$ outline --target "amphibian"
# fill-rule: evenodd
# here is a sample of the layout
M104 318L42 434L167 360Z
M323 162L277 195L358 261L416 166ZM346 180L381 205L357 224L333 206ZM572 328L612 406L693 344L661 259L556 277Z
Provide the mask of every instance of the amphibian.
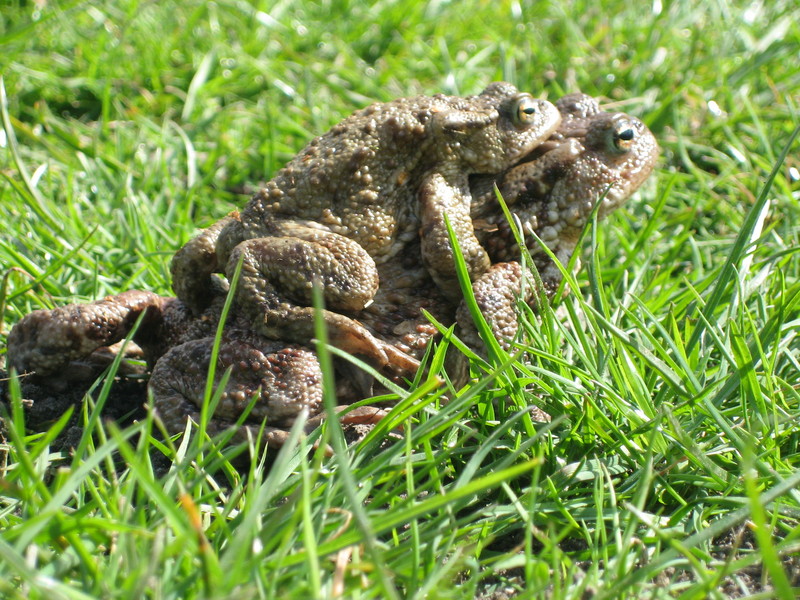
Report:
M593 98L581 94L566 96L557 103L563 119L558 131L522 162L494 176L471 177L471 214L478 240L487 250L492 266L472 284L475 295L496 336L505 344L516 334L516 302L521 293L522 268L518 261L519 251L492 188L496 182L511 210L521 223L526 242L549 296L556 291L562 275L529 234L536 233L565 265L568 261L581 231L597 202L602 199L601 218L628 198L650 174L659 150L651 133L638 119L619 113L604 113ZM203 306L192 311L185 301L134 290L90 304L66 306L49 311L34 311L16 324L9 337L8 362L20 372L34 371L38 378L59 382L95 349L122 340L143 310L148 309L135 339L153 368L150 384L156 409L170 430L182 431L188 415L196 418L202 398L214 334L224 298L223 287L208 293ZM212 420L212 432L232 425L258 390L259 396L247 423L267 421L266 442L280 445L296 416L305 407L317 423L321 409L321 372L314 352L306 346L270 339L253 330L249 314L235 310L228 319L216 369L218 379L228 366L234 369L217 414ZM421 239L411 237L399 251L376 266L382 284L370 305L352 314L371 336L390 349L416 360L436 331L421 312L423 308L447 325L457 319L462 337L473 347L481 344L464 308L433 283L433 277L423 265ZM344 418L348 422L380 418L380 410L364 407ZM385 368L408 375L403 365L389 364ZM528 287L524 300L535 303L535 296ZM205 239L215 239L223 225ZM212 244L206 244L212 256L216 251Z
M456 234L473 279L489 269L490 258L476 238L470 214L469 174L498 173L513 165L551 135L561 120L554 105L517 90L511 83L493 83L477 96L419 96L373 105L354 113L322 136L315 139L254 196L241 213L232 214L199 235L176 254L172 262L173 290L192 310L199 313L217 293L218 283L211 274L220 272L231 278L240 260L243 266L237 289L238 310L251 321L253 330L269 338L307 344L314 335L313 285L321 286L326 308L323 314L332 344L349 352L362 355L380 366L391 362L402 368L412 368L414 363L392 346L378 340L351 316L370 304L379 286L378 266L398 255L409 241L419 238L423 263L439 289L453 301L459 294L445 220L446 215Z

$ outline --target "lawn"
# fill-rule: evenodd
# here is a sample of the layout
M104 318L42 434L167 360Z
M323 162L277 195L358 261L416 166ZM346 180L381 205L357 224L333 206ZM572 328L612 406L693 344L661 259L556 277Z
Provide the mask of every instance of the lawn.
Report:
M91 300L133 288L170 294L169 259L194 233L234 209L312 138L368 103L419 94L473 94L499 79L552 100L578 89L643 119L660 142L663 154L652 178L629 203L585 234L582 268L553 310L523 314L519 351L475 368L473 384L457 391L424 376L401 395L395 410L361 442L348 448L335 422L322 433L335 452L331 457L297 437L280 451L216 445L198 434L165 440L151 417L120 425L99 416L115 378L102 378L75 410L81 423L71 449L56 443L69 415L36 430L28 428L16 381L0 382L7 399L0 436L0 596L10 598L530 598L796 598L800 593L800 151L800 9L795 2L542 2L514 1L414 2L187 0L183 2L6 0L0 13L0 175L0 362L11 326L32 310ZM553 417L547 425L531 420L531 404Z

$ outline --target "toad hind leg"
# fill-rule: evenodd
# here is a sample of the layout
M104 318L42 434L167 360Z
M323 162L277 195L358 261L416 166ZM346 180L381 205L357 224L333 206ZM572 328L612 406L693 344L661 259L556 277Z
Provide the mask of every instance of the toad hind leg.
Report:
M225 284L214 275L219 269L216 247L217 241L223 230L234 229L239 222L239 213L231 213L210 227L202 231L177 251L171 260L171 273L173 281L173 289L177 296L191 308L195 313L199 313L210 305L214 298L225 291Z
M247 240L235 246L228 260L227 275L232 277L240 259L242 266L237 295L238 306L257 332L272 339L287 340L305 344L315 337L315 312L312 295L314 285L320 285L326 306L322 313L332 345L351 353L364 355L381 366L391 363L401 363L405 370L415 362L411 357L397 357L397 351L375 337L358 321L335 311L359 311L370 303L378 287L378 276L374 261L359 244L343 236L326 231L295 224L279 224L276 228L280 235Z
M99 348L113 344L125 338L142 312L147 311L135 338L157 337L161 327L164 308L171 300L146 291L128 291L115 296L109 296L93 303L67 305L51 310L36 310L24 317L10 332L8 340L8 362L19 372L33 372L37 377L44 378L54 387L64 387L69 380L88 378L75 362L86 358Z
M212 437L234 426L245 410L251 409L245 422L234 434L234 440L243 441L249 433L255 438L263 425L263 439L268 446L278 447L283 445L296 418L305 410L310 417L305 425L305 432L310 433L319 426L324 418L322 403L322 376L316 355L310 349L265 339L248 331L233 331L220 343L215 374L215 385L219 385L226 369L232 370L215 412L207 422L206 430ZM154 410L170 433L178 433L184 430L187 418L199 423L206 382L206 376L213 350L213 338L188 341L172 349L159 360L153 371L150 383ZM360 407L348 413L341 419L343 423L375 423L387 414L383 410L371 407ZM337 407L337 412L344 411L348 406Z

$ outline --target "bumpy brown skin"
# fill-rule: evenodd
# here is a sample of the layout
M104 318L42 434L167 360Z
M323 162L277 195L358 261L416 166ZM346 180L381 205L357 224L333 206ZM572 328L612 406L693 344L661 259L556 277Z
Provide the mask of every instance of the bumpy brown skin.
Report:
M141 314L146 311L141 330L157 331L165 313L165 304L170 300L149 292L139 291L129 291L115 296L110 296L94 303L70 305L51 310L36 310L24 317L11 331L8 338L8 364L20 373L33 372L39 377L48 378L58 387L63 387L72 379L81 379L86 376L89 365L81 362L99 348L111 345L126 337Z
M472 214L480 241L487 249L494 265L473 283L474 294L497 339L506 347L517 332L516 305L519 298L535 304L531 286L522 289L523 272L517 259L519 253L493 191L495 181L526 232L535 232L564 263L569 260L578 236L597 202L604 199L598 216L603 217L630 196L649 175L659 152L653 136L637 119L625 115L601 112L593 98L577 94L564 97L557 104L564 118L558 132L526 161L496 177L472 177ZM56 382L96 348L121 340L144 309L148 310L135 338L154 367L150 384L156 408L170 431L179 432L185 427L187 416L197 419L204 392L210 352L224 296L222 287L207 290L204 310L196 317L182 301L134 290L90 304L33 312L17 324L9 336L8 364ZM229 367L234 368L221 405L210 424L210 434L234 424L255 393L259 396L247 422L260 424L266 417L265 440L272 445L282 444L294 419L305 409L312 417L305 428L310 429L319 424L321 395L319 364L310 349L264 338L251 330L248 316L235 312L227 322L216 367L217 379ZM423 308L446 325L458 320L461 338L474 348L482 345L463 304L459 309L434 283L421 261L422 250L418 240L407 243L402 252L377 265L381 284L373 303L357 314L362 326L381 342L418 360L436 331L422 313ZM546 294L553 296L562 275L529 234L525 241L543 278ZM216 232L195 238L192 256L215 256ZM378 409L364 407L344 417L343 422L371 422L384 414ZM258 434L259 425L245 425L236 435ZM400 366L393 373L410 375ZM219 229L237 220L233 215Z
M312 142L255 195L239 215L233 214L189 243L175 255L172 265L173 289L196 312L206 307L215 271L231 278L240 260L243 266L237 290L238 309L250 319L253 329L269 338L305 343L314 337L313 285L321 286L327 310L323 313L333 345L367 357L380 366L392 362L405 369L414 364L350 317L370 304L379 286L378 267L400 253L406 244L421 235L421 256L429 273L446 296L454 300L459 294L445 222L446 213L458 238L472 277L478 277L490 267L489 257L476 238L469 213L471 199L467 176L474 173L498 173L514 164L554 132L561 116L549 102L536 100L507 83L493 83L481 95L466 97L438 96L401 99L361 109Z
M307 348L266 339L250 330L228 329L220 345L213 386L218 387L226 369L230 369L229 382L223 391L213 417L208 422L207 432L213 436L233 427L248 409L246 422L235 429L234 439L242 441L249 435L254 439L260 434L266 444L277 447L285 442L290 428L299 415L306 413L305 431L310 432L318 427L324 415L322 411L322 374L315 353ZM177 432L186 427L187 417L200 423L200 411L206 388L206 379L212 354L213 337L189 341L173 348L157 362L152 372L150 387L155 411L170 431ZM382 409L365 406L349 412L339 420L347 424L375 423L386 414ZM340 406L336 409L343 412L348 406Z
M214 339L225 298L224 292L214 296L200 316L194 315L182 301L143 291L128 291L93 303L68 305L51 310L36 310L25 317L11 330L8 341L8 362L18 373L31 373L38 382L56 390L64 390L71 382L93 380L108 364L105 354L91 354L128 337L138 317L144 316L133 337L152 370L149 386L155 411L170 432L177 433L185 429L187 417L199 422ZM283 444L294 421L304 410L310 418L304 426L307 433L318 427L322 418L322 376L316 355L311 349L265 338L251 331L247 319L233 314L226 323L219 349L214 386L218 386L226 369L231 368L230 378L206 432L215 435L234 425L239 417L253 404L245 425L236 430L235 439L239 441L262 434L264 443L275 446ZM382 409L365 406L349 412L340 419L345 424L374 423L386 414ZM347 405L338 407L338 412L347 409Z

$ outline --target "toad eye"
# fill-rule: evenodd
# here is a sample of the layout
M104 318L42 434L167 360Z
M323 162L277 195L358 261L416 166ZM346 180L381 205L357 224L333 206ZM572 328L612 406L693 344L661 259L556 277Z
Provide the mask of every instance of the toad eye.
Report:
M512 117L515 125L520 126L526 126L534 123L539 112L539 103L531 96L527 94L520 94L515 100L512 109Z
M610 143L612 147L608 149L618 153L627 153L632 148L636 135L633 123L626 119L620 119L615 122L611 135Z

